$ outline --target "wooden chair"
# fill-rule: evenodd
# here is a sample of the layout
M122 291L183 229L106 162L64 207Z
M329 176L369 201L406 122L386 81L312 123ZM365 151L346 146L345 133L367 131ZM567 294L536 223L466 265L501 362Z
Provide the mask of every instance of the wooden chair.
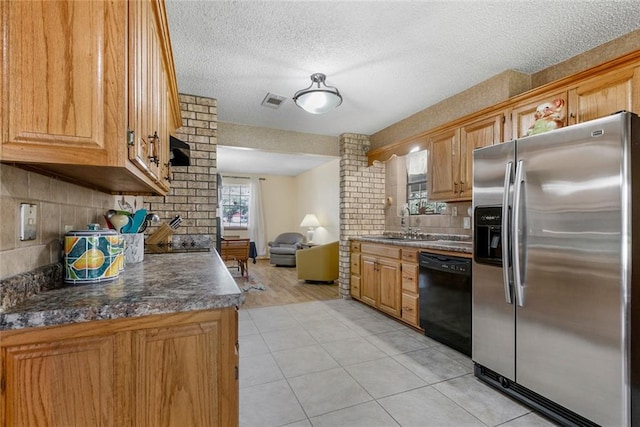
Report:
M246 275L248 279L248 263L250 247L250 240L247 238L232 238L234 239L224 238L221 242L221 258L225 261L236 261L242 277Z

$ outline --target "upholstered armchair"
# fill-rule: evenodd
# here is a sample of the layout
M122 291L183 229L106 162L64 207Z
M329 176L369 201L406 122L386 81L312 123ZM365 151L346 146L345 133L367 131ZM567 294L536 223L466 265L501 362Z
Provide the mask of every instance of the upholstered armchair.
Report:
M307 249L296 251L298 279L313 282L332 282L338 278L339 241L326 244L313 246Z
M301 249L304 241L304 237L302 234L294 232L290 232L288 233L283 233L277 236L275 240L268 243L271 264L286 266L296 266L296 250Z

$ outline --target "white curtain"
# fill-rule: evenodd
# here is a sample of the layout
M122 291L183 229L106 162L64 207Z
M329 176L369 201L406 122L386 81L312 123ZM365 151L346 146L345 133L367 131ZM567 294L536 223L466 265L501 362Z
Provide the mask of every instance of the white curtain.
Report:
M248 230L250 240L254 242L256 247L257 255L262 256L266 255L267 251L266 243L263 208L260 184L259 178L251 178L250 187L249 213Z
M422 175L427 173L427 160L428 151L426 150L409 153L406 157L407 171L408 175Z

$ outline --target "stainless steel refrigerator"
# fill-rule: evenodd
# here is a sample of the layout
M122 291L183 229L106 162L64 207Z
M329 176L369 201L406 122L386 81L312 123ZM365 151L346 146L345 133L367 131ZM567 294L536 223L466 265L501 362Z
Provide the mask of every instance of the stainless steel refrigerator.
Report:
M472 267L472 356L477 377L566 425L640 426L640 229L640 119L634 113L621 112L608 117L476 150L473 157L474 257Z

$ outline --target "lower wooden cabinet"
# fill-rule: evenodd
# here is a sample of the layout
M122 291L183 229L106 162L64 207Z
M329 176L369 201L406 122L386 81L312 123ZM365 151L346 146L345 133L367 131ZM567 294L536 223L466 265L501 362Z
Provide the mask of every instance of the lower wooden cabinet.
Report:
M32 426L39 425L62 426L113 426L117 417L115 413L116 388L114 372L116 357L116 337L113 335L100 337L69 338L54 342L50 341L20 344L4 348L3 379L4 377L5 415L2 426Z
M401 317L401 289L400 285L401 269L401 265L399 261L380 258L376 260L377 268L377 289L379 294L377 304L378 309L386 313L397 317Z
M358 243L358 253L351 252L351 296L385 313L402 320L406 321L403 311L402 269L401 250L399 246L370 243ZM418 322L407 322L416 326ZM353 290L355 285L358 290ZM352 241L352 252L354 247ZM354 263L355 258L358 262Z
M235 308L221 309L76 324L63 326L0 332L0 353L2 370L0 426L46 425L52 426L238 426L238 377L237 312Z
M402 300L401 307L402 319L413 326L419 327L419 277L418 254L418 250L414 249L402 249L402 282L401 286L402 290Z
M350 294L353 298L360 299L361 295L361 275L360 242L351 242L350 247Z

